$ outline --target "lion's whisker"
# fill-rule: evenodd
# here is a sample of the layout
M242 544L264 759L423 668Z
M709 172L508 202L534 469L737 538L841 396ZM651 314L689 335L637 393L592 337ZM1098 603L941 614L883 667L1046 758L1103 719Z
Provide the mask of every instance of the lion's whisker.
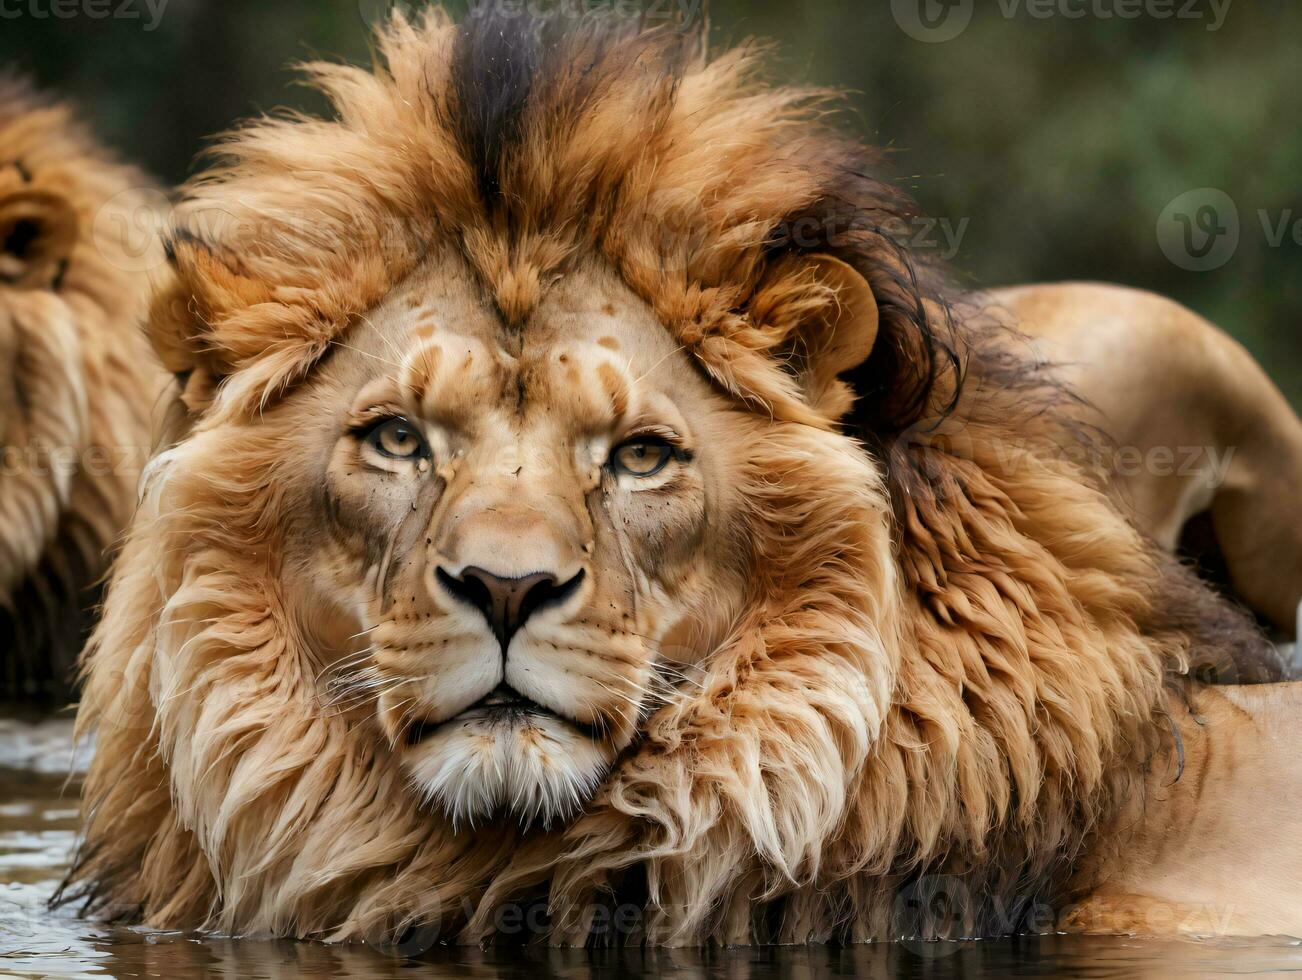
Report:
M339 340L332 340L331 345L354 352L385 364L391 367L401 368L402 364L388 359L343 342Z

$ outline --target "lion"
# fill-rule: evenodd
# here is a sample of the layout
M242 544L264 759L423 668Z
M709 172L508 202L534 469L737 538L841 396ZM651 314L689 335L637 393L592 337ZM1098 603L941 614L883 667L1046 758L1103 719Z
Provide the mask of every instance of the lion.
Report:
M1302 693L1294 686L1215 690L1193 679L1200 663L1259 663L1271 648L1259 629L1134 526L1106 485L1104 451L1060 452L1069 435L1089 443L1070 391L1017 334L960 297L889 232L916 212L875 152L833 126L828 92L765 82L761 46L713 52L698 34L601 20L567 23L481 9L459 23L437 9L380 30L377 67L309 66L334 115L256 119L222 142L212 167L186 188L168 248L176 278L152 300L148 334L181 385L169 437L151 465L88 652L78 727L98 740L84 788L84 840L60 897L95 915L161 928L400 945L542 939L554 943L787 943L1022 931L1047 904L1063 929L1204 928L1199 902L1218 882L1267 865L1273 872L1235 895L1225 931L1302 932L1296 816L1280 812L1299 779L1278 735ZM1183 868L1193 909L1177 916L1162 878L1194 818L1222 846Z
M150 292L149 266L161 258L161 245L145 241L138 249L115 229L135 229L135 221L154 207L142 174L111 159L73 119L69 107L45 99L16 77L0 77L0 418L4 451L0 498L0 699L50 705L67 701L74 663L85 639L107 550L125 526L134 506L137 480L148 455L151 405L166 381L140 328Z

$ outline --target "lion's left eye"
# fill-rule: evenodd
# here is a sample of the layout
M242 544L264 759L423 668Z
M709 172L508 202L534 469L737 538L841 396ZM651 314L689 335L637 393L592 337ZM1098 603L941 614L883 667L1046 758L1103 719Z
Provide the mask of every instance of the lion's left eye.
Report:
M623 443L615 449L610 458L611 465L618 472L641 478L650 477L660 472L674 456L674 451L671 445L661 439L642 437Z
M429 456L429 448L423 436L413 424L404 419L394 418L377 425L365 437L365 443L383 456L399 460L416 460Z

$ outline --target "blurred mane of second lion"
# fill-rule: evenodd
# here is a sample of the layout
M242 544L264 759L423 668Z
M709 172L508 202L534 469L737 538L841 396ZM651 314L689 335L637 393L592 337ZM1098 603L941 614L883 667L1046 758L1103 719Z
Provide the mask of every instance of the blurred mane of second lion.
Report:
M49 708L70 697L72 669L88 627L109 551L134 508L138 477L149 453L150 412L168 381L138 327L147 307L152 275L164 267L161 246L151 231L166 200L140 172L118 162L92 139L67 106L38 94L21 79L0 75L0 701Z

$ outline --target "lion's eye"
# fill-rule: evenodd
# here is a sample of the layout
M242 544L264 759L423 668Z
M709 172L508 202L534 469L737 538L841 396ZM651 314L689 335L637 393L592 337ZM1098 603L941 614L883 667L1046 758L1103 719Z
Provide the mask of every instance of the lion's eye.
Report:
M365 437L366 444L385 457L400 460L416 460L429 456L429 448L423 436L415 426L404 419L394 418L381 423L370 430Z
M675 455L671 445L663 440L652 437L640 437L622 444L615 449L610 458L611 465L617 472L640 478L650 477L661 471Z

